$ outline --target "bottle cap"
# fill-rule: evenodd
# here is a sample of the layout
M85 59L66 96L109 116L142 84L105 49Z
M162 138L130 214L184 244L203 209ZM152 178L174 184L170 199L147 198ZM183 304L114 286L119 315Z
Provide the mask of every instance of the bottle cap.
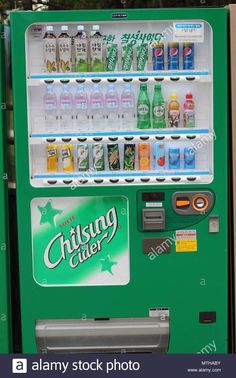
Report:
M93 86L93 90L99 90L99 85L96 83L94 83Z
M193 98L192 93L187 93L186 95L186 99L192 99Z
M78 25L77 28L78 31L83 31L84 29L84 25Z
M124 85L124 89L127 90L131 90L131 84L129 83L125 83Z
M77 90L80 91L84 91L84 85L82 84L78 84L77 86Z
M68 26L66 25L62 25L61 27L61 31L68 31Z
M46 31L50 32L53 31L53 26L49 25L46 26Z
M144 83L140 85L140 89L144 89L147 90L147 84Z
M69 87L67 83L64 83L62 87L63 91L67 91Z
M158 90L156 89L160 90L161 88L161 84L155 84L154 89L154 90Z
M108 86L108 90L114 90L115 88L114 84L113 83L109 83Z
M99 31L100 28L99 25L93 25L92 28L92 30L97 31Z
M47 84L46 89L47 93L48 92L52 91L52 85L51 84Z
M177 98L177 94L176 93L172 93L170 96L171 101L172 100L176 100Z

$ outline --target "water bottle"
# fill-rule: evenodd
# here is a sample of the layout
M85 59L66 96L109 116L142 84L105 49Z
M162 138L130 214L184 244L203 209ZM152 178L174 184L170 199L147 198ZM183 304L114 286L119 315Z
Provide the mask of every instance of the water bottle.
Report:
M122 129L127 130L134 128L135 114L135 97L134 93L131 88L131 84L129 83L125 83L123 91L121 95L121 109L122 125Z
M77 90L75 94L74 101L75 121L76 131L85 131L88 127L88 100L87 95L84 89L84 85L82 84L78 84L77 86Z
M44 95L43 99L44 109L45 127L45 131L48 133L52 133L57 131L58 123L58 115L57 98L52 85L47 85L46 88L46 92Z
M62 88L62 92L61 92L59 101L60 113L60 123L61 131L67 132L72 129L73 121L73 113L72 115L73 109L73 98L72 94L69 90L69 85L67 84L63 84Z
M119 127L119 98L116 88L115 90L115 86L113 83L109 83L111 84L108 84L108 88L105 97L105 104L106 110L107 126L110 131L111 130L118 129Z
M90 107L92 123L93 131L95 130L100 131L104 129L105 118L104 115L104 98L103 94L100 89L99 84L93 84L92 91L90 97Z

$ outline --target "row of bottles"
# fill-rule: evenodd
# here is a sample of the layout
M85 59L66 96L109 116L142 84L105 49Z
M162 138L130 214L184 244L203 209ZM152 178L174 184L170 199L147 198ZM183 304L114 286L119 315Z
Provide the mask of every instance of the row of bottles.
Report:
M62 73L79 72L130 71L164 70L166 67L169 70L180 70L180 44L177 42L169 42L166 48L167 53L165 53L165 44L159 40L160 34L158 40L147 43L142 43L135 47L130 43L123 44L120 46L116 43L109 43L105 45L100 29L99 25L93 25L89 35L85 30L84 25L77 25L77 34L71 37L68 32L68 25L61 25L61 32L57 38L54 32L54 27L48 24L43 40L45 68L48 73L53 73L60 72ZM189 42L184 42L182 47L183 69L186 70L194 69L194 44ZM165 56L167 54L167 64Z
M141 84L137 103L136 105L135 94L130 83L124 84L120 97L114 83L109 83L104 96L99 84L93 84L89 97L86 91L83 84L78 84L75 94L73 95L68 84L63 84L61 92L58 99L52 85L47 85L43 100L44 105L45 127L47 132L68 132L73 130L78 132L95 131L101 132L108 128L111 131L125 130L128 131L136 127L140 129L173 127L181 127L181 106L177 98L177 94L172 92L167 107L162 92L162 88L160 84L154 85L154 95L151 104L147 90L147 84ZM182 126L190 128L195 126L195 105L191 93L187 93L185 101L183 105L183 113ZM137 121L134 120L137 113Z
M157 142L152 145L148 143L142 143L136 144L132 143L120 144L114 143L105 145L100 143L90 145L86 143L80 143L74 146L70 143L63 144L60 150L58 144L47 144L47 172L51 173L55 173L59 171L59 159L61 159L62 172L71 172L78 171L82 172L104 171L108 169L110 171L120 171L118 170L132 171L136 170L143 171L147 170L180 169L195 169L195 158L196 152L193 147L186 147L182 149L178 148L166 148L164 143Z

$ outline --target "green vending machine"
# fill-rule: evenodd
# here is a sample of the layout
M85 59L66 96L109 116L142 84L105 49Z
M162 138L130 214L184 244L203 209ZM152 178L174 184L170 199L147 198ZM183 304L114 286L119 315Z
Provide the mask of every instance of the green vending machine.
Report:
M10 314L10 296L9 273L9 254L8 231L8 220L7 205L8 201L7 188L8 183L6 157L7 141L6 122L5 83L4 45L4 27L0 24L0 31L1 35L0 42L0 102L1 106L0 113L0 168L1 172L0 193L0 207L1 211L0 216L0 220L1 224L0 229L0 353L10 353L11 349L11 337Z
M209 9L71 11L67 12L16 12L11 15L12 39L12 57L16 150L18 229L23 353L98 352L223 353L228 352L227 190L227 10Z

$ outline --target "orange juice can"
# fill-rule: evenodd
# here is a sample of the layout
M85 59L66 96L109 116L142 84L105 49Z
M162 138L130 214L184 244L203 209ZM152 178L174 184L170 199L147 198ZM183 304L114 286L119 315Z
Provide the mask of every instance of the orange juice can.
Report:
M146 143L140 143L138 147L138 156L139 166L139 170L150 170L150 144Z
M47 147L47 172L57 172L58 170L58 145L56 144L48 144Z

